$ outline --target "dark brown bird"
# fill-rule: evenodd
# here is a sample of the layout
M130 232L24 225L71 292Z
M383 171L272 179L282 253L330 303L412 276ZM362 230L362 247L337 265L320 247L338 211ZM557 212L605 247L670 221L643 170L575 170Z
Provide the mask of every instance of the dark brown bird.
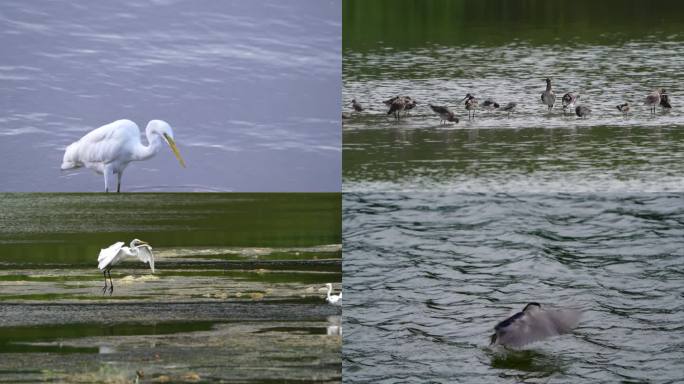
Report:
M465 102L465 107L467 111L468 109L469 115L469 121L471 118L471 111L472 113L472 117L473 119L475 115L475 111L477 108L479 103L477 99L472 95L469 93L467 93L464 99L460 100Z
M644 104L649 106L651 111L651 115L656 113L656 106L660 104L661 99L661 95L665 93L665 89L661 89L659 90L655 90L648 95L645 99Z
M581 118L587 117L591 112L591 111L588 107L582 106L577 106L575 110L577 116Z
M630 111L630 108L629 103L622 103L624 104L617 105L616 108L621 112L625 113Z
M664 92L661 94L660 105L662 108L671 109L672 107L670 103L669 95Z
M458 123L459 121L458 117L451 111L446 107L442 106L438 106L430 105L429 106L434 112L440 116L441 120L440 119L440 124L448 122L453 122Z
M390 108L386 115L388 115L393 114L396 119L399 120L400 118L400 113L405 110L406 104L403 98L397 98L390 104Z
M352 105L353 109L357 112L362 112L364 109L361 104L356 101L356 99L353 99L352 101Z

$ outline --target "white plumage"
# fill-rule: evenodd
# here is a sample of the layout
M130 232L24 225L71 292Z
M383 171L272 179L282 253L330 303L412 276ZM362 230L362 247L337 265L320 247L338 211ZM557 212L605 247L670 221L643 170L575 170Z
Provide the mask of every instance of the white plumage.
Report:
M326 301L331 304L336 305L341 305L342 296L342 292L341 291L339 295L331 295L332 291L332 284L330 283L326 283L327 290L327 294Z
M162 141L167 143L182 166L185 167L185 163L178 150L173 137L173 132L169 124L161 120L151 120L145 129L148 145L143 145L140 138L140 132L138 126L130 120L122 119L105 125L93 130L66 148L61 166L62 170L79 168L84 166L104 176L106 193L113 188L115 174L117 178L117 192L120 192L121 179L126 166L132 161L141 161L151 158L159 151Z
M117 264L126 257L136 257L141 261L150 265L150 267L153 274L155 272L154 265L154 256L152 252L152 247L144 241L137 239L133 239L130 244L130 247L125 247L123 242L118 242L113 244L107 248L101 250L98 256L98 268L103 271L105 278L105 285L103 289L103 294L107 289L107 273L109 273L110 285L110 295L113 291L113 283L111 279L111 270L113 266Z

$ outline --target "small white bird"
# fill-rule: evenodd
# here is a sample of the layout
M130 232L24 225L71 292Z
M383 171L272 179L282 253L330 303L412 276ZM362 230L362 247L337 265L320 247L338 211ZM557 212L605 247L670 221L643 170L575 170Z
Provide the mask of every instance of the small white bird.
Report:
M542 310L540 304L532 302L526 305L522 312L517 313L503 321L499 322L494 328L495 332L491 337L491 345L501 345L515 348L553 336L564 334L569 332L576 327L581 316L581 312L573 309L548 309Z
M326 301L331 304L336 305L341 305L342 296L342 292L341 291L339 295L331 295L332 291L332 284L330 283L326 283L327 290L327 294Z
M106 293L108 287L107 282L107 273L109 276L110 284L109 288L110 296L113 292L113 284L111 276L111 268L125 257L136 257L144 263L148 263L153 274L154 272L154 256L152 252L152 247L147 243L139 239L135 239L130 242L130 247L125 247L123 242L118 242L100 251L98 258L98 268L103 271L103 275L105 279L105 285L102 291Z
M115 174L117 178L117 192L120 192L122 175L129 162L146 160L154 156L159 151L162 141L167 143L182 166L185 167L185 163L178 150L173 137L173 132L169 124L161 120L151 120L145 129L148 145L143 145L140 138L140 132L138 126L130 120L122 119L105 125L93 130L66 148L61 166L61 170L75 169L85 166L104 176L105 192L109 192L113 187Z

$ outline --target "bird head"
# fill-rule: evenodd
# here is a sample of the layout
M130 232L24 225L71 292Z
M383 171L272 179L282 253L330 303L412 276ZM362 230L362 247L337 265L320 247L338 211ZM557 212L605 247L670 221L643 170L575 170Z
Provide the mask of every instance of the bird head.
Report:
M551 83L551 79L547 77L545 80L547 84L550 84Z
M151 120L148 124L146 130L149 133L155 133L162 137L169 146L179 162L182 167L185 167L185 162L180 153L176 145L174 138L173 132L170 125L166 122L162 120Z
M535 302L530 302L532 303L529 303L524 307L523 312L527 312L533 310L537 310L541 309L541 305L540 304Z
M331 283L327 283L325 284L327 288L331 289L332 288L332 284Z
M466 94L466 95L461 101L469 100L474 98L474 96L469 93Z
M149 245L148 243L139 239L133 239L130 244L130 247L133 248L143 245Z

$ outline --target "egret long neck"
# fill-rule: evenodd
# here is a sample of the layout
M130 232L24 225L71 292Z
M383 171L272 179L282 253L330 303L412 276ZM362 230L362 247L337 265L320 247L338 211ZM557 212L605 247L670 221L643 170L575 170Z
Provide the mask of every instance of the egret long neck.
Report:
M133 155L135 160L145 160L150 158L154 156L160 149L162 145L162 140L160 135L152 132L148 128L146 131L146 137L149 145L145 145L141 142L135 147Z
M137 248L122 247L122 249L126 255L126 256L130 257L137 256L138 251Z
M332 290L332 286L328 286L327 289L328 287L327 294L328 299L331 295Z

